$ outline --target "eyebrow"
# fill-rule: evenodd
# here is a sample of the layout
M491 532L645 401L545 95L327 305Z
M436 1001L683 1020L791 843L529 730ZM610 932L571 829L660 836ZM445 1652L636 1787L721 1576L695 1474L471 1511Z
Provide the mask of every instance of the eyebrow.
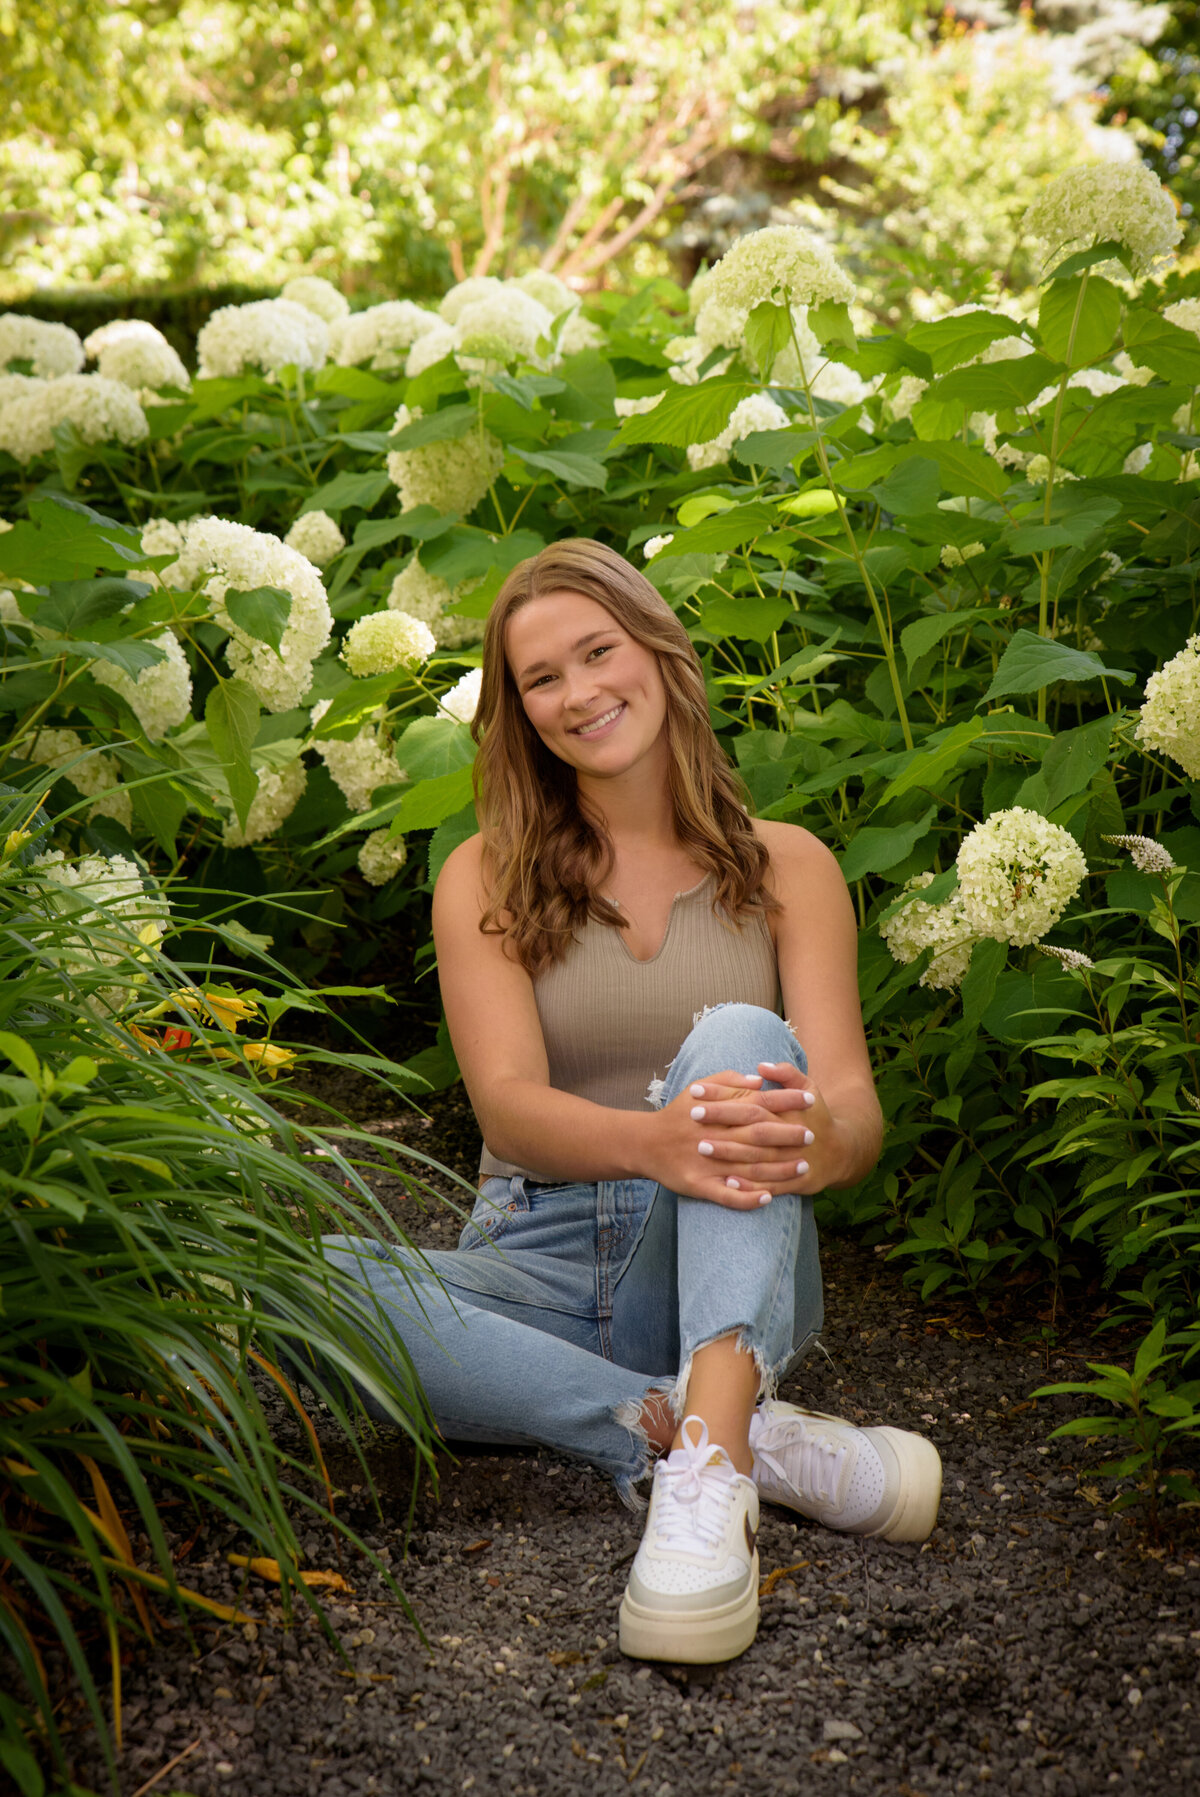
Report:
M578 651L599 638L610 633L612 626L592 632L577 639L569 648L572 653ZM526 666L517 677L523 679L546 668L550 665L546 660L540 660Z

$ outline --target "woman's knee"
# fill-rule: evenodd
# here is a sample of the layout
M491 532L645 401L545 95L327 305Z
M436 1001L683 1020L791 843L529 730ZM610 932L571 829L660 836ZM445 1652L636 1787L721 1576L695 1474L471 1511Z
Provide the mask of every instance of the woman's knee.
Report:
M762 1007L740 1002L730 1002L707 1007L697 1019L680 1052L681 1056L699 1055L705 1062L713 1062L706 1071L714 1072L726 1069L748 1073L756 1072L760 1061L790 1061L803 1071L807 1071L807 1062L802 1048L785 1021L775 1013Z

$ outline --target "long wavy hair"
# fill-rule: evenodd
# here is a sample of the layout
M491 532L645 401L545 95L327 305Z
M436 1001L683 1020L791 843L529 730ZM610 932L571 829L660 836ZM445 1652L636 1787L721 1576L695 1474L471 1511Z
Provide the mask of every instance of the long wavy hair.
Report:
M481 694L472 730L479 749L473 774L490 895L480 930L503 935L520 963L534 976L562 957L589 918L624 929L628 922L600 890L612 869L613 848L601 823L580 804L575 770L546 748L527 717L505 653L507 622L524 604L557 591L575 593L598 602L634 639L656 654L666 694L665 730L669 752L669 786L678 838L695 862L717 876L714 903L735 924L747 912L777 908L766 886L770 857L751 826L744 793L711 728L702 668L681 622L647 579L612 549L591 539L565 539L518 565L508 576L490 612L485 633Z

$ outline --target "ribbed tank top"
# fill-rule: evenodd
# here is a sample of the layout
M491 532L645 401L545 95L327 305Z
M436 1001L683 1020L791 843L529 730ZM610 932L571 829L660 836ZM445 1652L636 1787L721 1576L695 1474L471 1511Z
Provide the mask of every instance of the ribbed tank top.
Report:
M614 1109L643 1110L651 1080L662 1078L704 1006L737 1001L780 1012L780 993L776 955L765 912L746 913L736 928L712 904L715 876L710 872L696 887L675 895L661 946L651 959L639 962L628 949L621 929L590 919L562 958L533 979L534 991L548 1058L550 1086ZM485 1145L480 1165L481 1176L525 1174L536 1181L547 1176L497 1159Z

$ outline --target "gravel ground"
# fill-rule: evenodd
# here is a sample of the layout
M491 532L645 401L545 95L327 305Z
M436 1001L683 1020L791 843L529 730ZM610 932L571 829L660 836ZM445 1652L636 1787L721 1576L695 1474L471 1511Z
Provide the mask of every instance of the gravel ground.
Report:
M243 1601L257 1625L197 1628L194 1650L178 1628L135 1656L126 1671L122 1797L133 1797L179 1753L185 1756L153 1789L257 1797L432 1791L546 1797L577 1791L642 1794L844 1791L900 1797L941 1797L991 1784L998 1792L1076 1797L1130 1784L1138 1793L1187 1793L1199 1787L1200 1541L1190 1520L1161 1548L1109 1513L1078 1443L1045 1441L1071 1401L1028 1402L1031 1389L1115 1348L1067 1327L1048 1351L1035 1324L1009 1320L987 1330L969 1311L930 1315L875 1254L835 1241L825 1249L828 1359L815 1355L781 1395L864 1422L891 1422L928 1431L944 1456L945 1494L938 1527L928 1544L896 1546L845 1538L764 1507L760 1547L765 1578L759 1639L741 1660L711 1669L637 1665L616 1648L617 1607L641 1528L600 1475L548 1454L469 1450L443 1465L439 1494L421 1491L405 1556L412 1460L394 1439L373 1440L367 1452L381 1491L382 1521L368 1503L345 1445L327 1438L334 1474L348 1485L341 1509L397 1575L424 1635L364 1564L343 1563L352 1589L328 1605L341 1656L307 1618L288 1630L268 1585L237 1586L224 1554L246 1544L214 1527L196 1540L185 1563L188 1581L217 1598ZM477 1139L460 1090L434 1102L432 1125L404 1116L373 1125L470 1174ZM388 1180L380 1188L412 1237L426 1246L451 1245L458 1220L419 1208ZM331 1533L309 1528L304 1541L313 1568L339 1565ZM103 1768L80 1726L77 1777L102 1789Z

